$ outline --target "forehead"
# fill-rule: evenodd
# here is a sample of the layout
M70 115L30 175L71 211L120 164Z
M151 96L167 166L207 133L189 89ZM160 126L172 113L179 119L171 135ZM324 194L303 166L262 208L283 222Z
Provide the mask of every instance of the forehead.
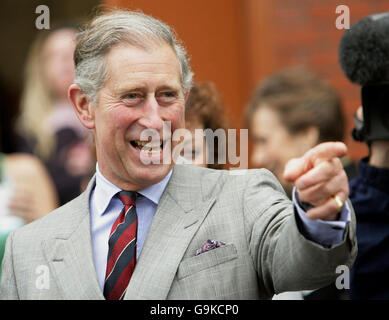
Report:
M257 109L254 113L251 122L250 130L254 136L261 135L272 135L277 134L286 130L284 126L281 122L280 116L279 116L278 112L272 109L266 105L259 105Z
M253 117L253 121L259 123L263 124L267 124L271 126L276 124L280 124L280 117L277 111L276 111L272 109L268 106L264 104L258 106L257 110L254 112Z
M140 48L126 43L122 43L112 48L106 56L106 64L109 77L107 81L115 82L115 88L134 84L140 82L165 82L174 85L180 84L180 69L177 56L171 47L166 44L154 45L147 48Z

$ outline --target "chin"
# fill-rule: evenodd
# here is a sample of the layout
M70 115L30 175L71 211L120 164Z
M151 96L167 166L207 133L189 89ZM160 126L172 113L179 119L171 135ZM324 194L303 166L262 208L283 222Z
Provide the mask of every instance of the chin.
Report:
M168 174L172 168L172 165L160 164L158 165L150 165L144 166L141 168L135 169L136 171L136 180L142 185L146 187L157 183L164 179Z

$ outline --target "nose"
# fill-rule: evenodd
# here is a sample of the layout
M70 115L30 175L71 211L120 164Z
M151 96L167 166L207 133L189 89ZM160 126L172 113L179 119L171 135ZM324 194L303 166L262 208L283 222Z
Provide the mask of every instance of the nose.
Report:
M146 128L151 129L153 129L160 132L163 128L163 120L160 114L161 110L159 109L161 108L158 102L153 95L149 95L143 105L143 114L141 118L139 120L139 124Z

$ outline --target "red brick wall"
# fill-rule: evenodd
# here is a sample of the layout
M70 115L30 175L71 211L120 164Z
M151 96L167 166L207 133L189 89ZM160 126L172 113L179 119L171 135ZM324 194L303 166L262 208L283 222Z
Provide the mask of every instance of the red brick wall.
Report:
M163 20L174 27L180 37L184 42L192 58L192 66L196 74L195 81L214 81L222 93L232 124L238 128L242 127L242 112L252 91L263 77L280 68L297 64L305 64L335 86L340 91L348 121L346 135L351 157L356 160L368 153L364 144L354 142L349 134L353 126L352 115L360 104L360 88L348 82L338 64L338 43L345 30L338 30L334 24L338 16L335 12L337 5L347 5L350 9L350 24L370 14L389 10L389 0L250 0L146 0L104 0L105 4L141 10Z
M253 0L248 1L252 7L258 6L258 2L267 3L260 8L264 11L255 15L251 14L252 19L260 19L266 14L266 21L258 26L258 21L252 21L251 40L258 42L259 49L252 43L253 50L248 53L252 55L251 62L258 59L266 60L266 68L258 68L265 64L251 63L251 88L266 75L282 67L303 64L307 66L327 80L338 89L342 99L347 118L346 141L352 158L357 159L367 154L367 147L360 143L354 142L349 134L353 126L352 116L360 104L360 87L349 82L343 74L338 63L338 46L344 30L338 30L335 25L336 18L340 15L335 12L337 5L347 5L350 10L350 20L351 24L370 14L389 10L389 1L385 0L351 0L347 1L333 0L282 0L264 1ZM264 41L269 45L265 48L260 45L261 40L267 37Z

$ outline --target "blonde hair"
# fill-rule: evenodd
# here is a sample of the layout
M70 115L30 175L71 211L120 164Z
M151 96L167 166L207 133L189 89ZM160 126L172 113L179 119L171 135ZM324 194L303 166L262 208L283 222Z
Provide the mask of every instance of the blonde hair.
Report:
M22 134L28 137L32 136L35 140L35 148L34 153L43 159L47 159L53 150L55 143L55 139L53 133L49 130L44 121L50 112L53 102L53 98L45 83L42 62L42 52L44 44L48 37L48 34L38 36L31 46L26 62L24 74L24 88L21 96L20 107L21 114L18 120L18 128Z
M45 44L50 36L54 33L60 30L73 30L76 34L76 29L70 26L64 26L45 32L41 31L32 44L27 57L24 72L24 84L20 102L20 115L17 124L17 129L23 136L33 139L34 147L33 151L40 159L47 160L54 150L56 142L55 135L49 127L46 120L50 113L55 101L54 95L45 77L44 70L44 62L43 51Z

